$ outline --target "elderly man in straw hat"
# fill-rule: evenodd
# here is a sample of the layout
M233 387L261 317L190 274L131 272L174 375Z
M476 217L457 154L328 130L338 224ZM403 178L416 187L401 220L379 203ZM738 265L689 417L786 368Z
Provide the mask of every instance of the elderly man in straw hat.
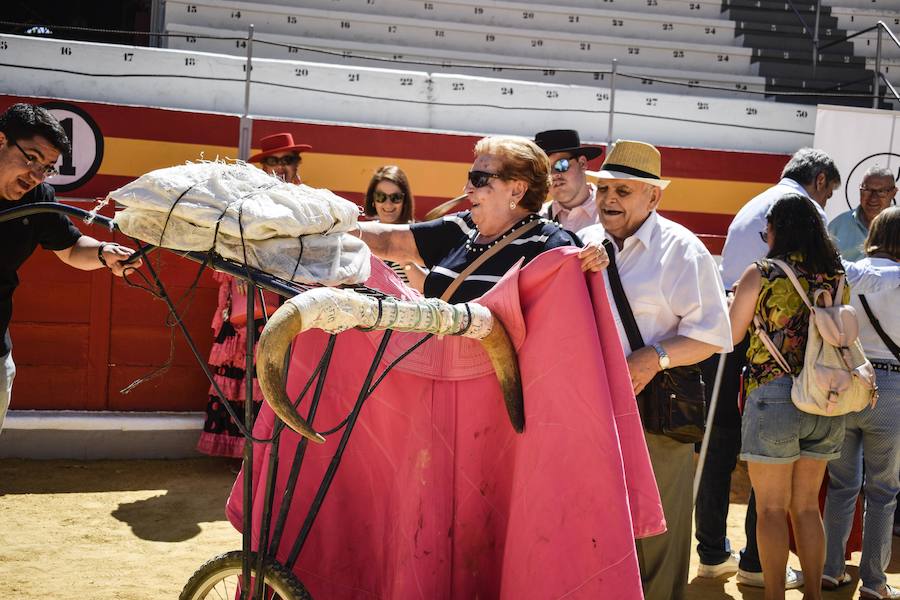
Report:
M658 372L671 367L695 364L718 352L731 350L732 344L724 291L714 259L699 239L686 228L659 215L657 211L664 190L671 182L660 178L660 152L653 146L643 142L618 140L599 171L587 173L598 182L596 200L600 223L577 232L585 242L604 243L610 256L610 266L604 274L621 341L626 353L634 391L639 394ZM678 600L684 597L690 560L693 462L693 444L646 432L646 440L662 500L668 531L664 535L636 541L645 595L648 600ZM617 272L645 347L631 348L622 318L623 307L616 304L609 285L612 269Z

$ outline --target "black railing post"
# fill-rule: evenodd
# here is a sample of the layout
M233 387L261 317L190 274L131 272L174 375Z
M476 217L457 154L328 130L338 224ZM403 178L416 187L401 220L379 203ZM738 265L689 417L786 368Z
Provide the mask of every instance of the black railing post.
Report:
M812 74L815 79L818 59L819 43L820 11L821 5L821 0L816 0L815 21L812 44L812 49L813 53L812 58Z
M879 20L877 28L876 60L875 65L875 71L873 75L873 108L878 108L880 93L880 82L879 78L881 71L882 36L883 23Z

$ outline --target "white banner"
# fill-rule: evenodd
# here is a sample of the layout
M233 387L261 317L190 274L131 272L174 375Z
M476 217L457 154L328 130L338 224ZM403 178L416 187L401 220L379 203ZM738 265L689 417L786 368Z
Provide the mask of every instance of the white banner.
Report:
M833 158L840 172L842 182L826 206L828 220L859 205L859 188L863 175L868 168L874 165L886 167L895 172L900 180L900 113L885 110L818 105L813 147L826 151Z

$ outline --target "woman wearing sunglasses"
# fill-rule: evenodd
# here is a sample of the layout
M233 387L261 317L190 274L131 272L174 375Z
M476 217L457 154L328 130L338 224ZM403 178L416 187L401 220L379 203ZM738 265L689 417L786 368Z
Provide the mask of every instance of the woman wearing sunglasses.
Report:
M380 168L373 174L367 189L364 207L364 214L379 223L400 225L412 223L414 212L414 198L405 172L397 166L389 165ZM414 263L402 263L386 260L386 264L391 267L403 282L422 292L427 271Z
M548 192L550 181L550 164L546 154L531 140L517 137L496 136L483 138L474 147L475 158L464 189L472 209L428 222L401 225L367 222L359 223L359 235L378 257L400 263L424 264L430 271L424 282L424 296L439 297L454 303L468 301L485 294L521 258L527 263L543 251L562 246L581 245L575 236L554 223L540 217L538 213ZM583 270L598 270L606 266L608 260L602 248L591 246L580 253ZM468 268L478 260L477 268Z

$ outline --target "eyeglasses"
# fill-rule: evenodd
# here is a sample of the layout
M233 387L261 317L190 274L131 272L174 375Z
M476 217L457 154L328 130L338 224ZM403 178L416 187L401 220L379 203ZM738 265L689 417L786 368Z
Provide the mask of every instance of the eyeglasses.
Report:
M42 179L47 179L59 174L59 172L55 165L46 165L42 163L35 157L27 153L17 142L13 141L13 143L26 160L25 166L29 168L34 174Z
M287 155L282 157L268 156L262 159L261 163L269 167L284 166L291 166L301 163L300 155Z
M767 231L760 231L758 233L760 237L760 238L764 243L768 244L768 235Z
M564 173L568 171L574 164L577 164L577 158L562 158L554 162L552 166L553 171L559 173Z
M875 196L882 197L886 197L896 191L896 187L884 188L871 188L861 185L859 189L861 193L867 193Z
M387 194L381 191L375 191L373 195L374 202L380 204L389 201L394 204L401 204L404 200L405 196L403 192L396 192L391 194Z
M484 171L474 170L468 172L468 181L476 188L481 188L487 186L492 178L501 178L501 176L497 174Z

